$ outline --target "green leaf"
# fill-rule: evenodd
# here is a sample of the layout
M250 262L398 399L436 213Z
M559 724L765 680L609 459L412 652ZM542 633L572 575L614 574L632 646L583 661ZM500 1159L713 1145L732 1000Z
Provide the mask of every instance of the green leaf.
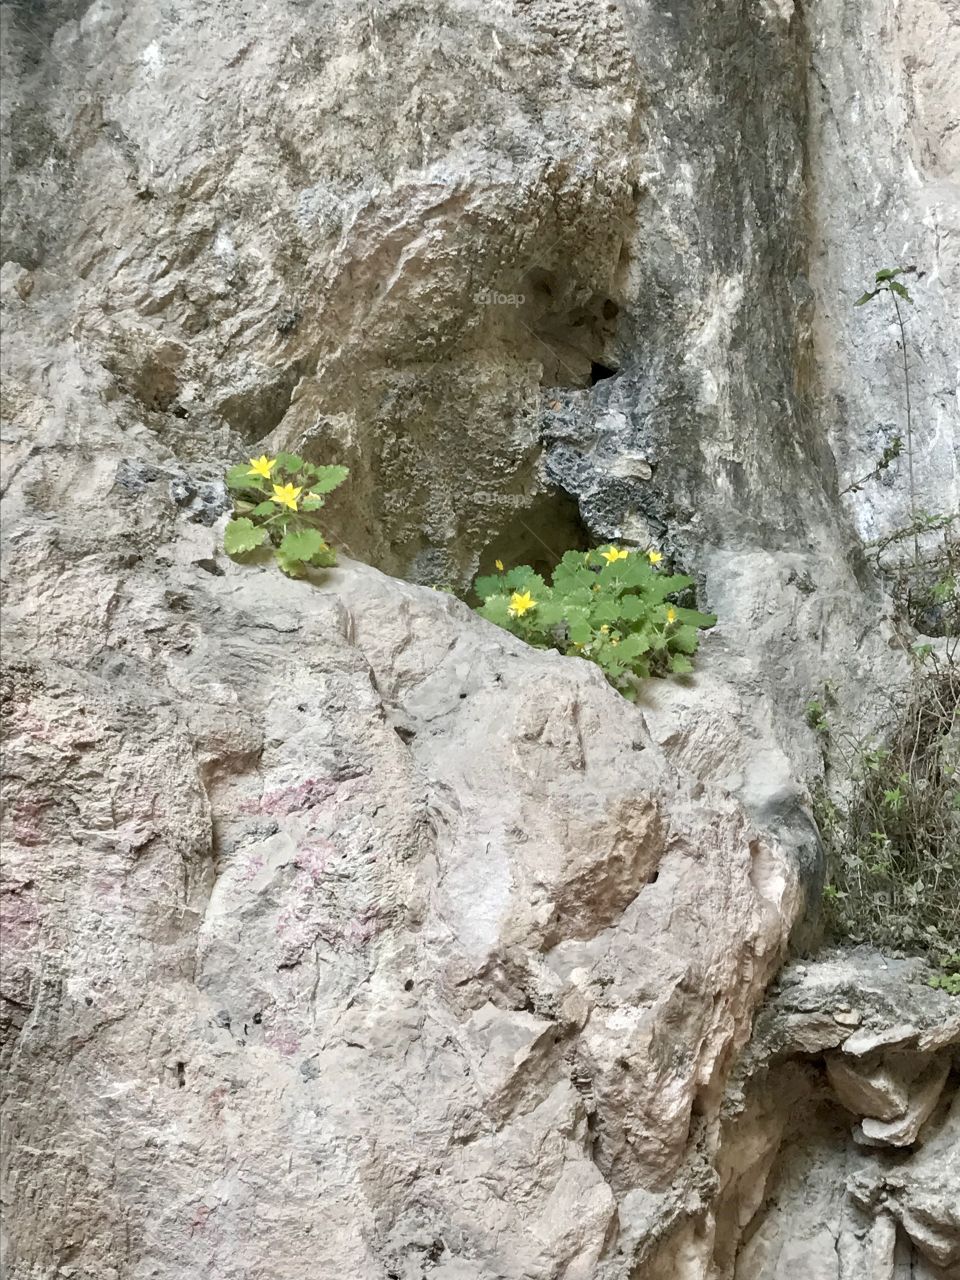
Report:
M694 580L686 575L675 574L668 576L658 576L653 588L661 600L668 595L675 594L688 588L693 585Z
M301 509L306 512L313 512L319 510L324 504L323 498L317 495L308 494L303 498Z
M579 645L587 645L593 637L593 630L588 619L584 613L578 611L569 615L567 620L568 624L567 635L570 644Z
M263 528L257 527L246 517L230 520L227 525L224 534L224 549L230 555L240 555L251 551L262 544L266 537L266 532Z
M304 466L304 460L299 456L295 454L284 452L280 452L277 456L276 461L277 467L292 475L301 471Z
M349 468L339 465L317 467L317 479L310 487L310 493L317 495L326 494L337 488L346 478L349 474Z
M275 548L275 554L276 562L283 573L287 576L293 578L301 578L305 576L306 566L302 560L284 554L280 548Z
M287 560L296 561L308 561L328 547L322 535L315 529L305 529L300 531L287 533L280 543L278 554Z
M890 289L905 300L912 303L912 298L905 286L899 282L895 281L891 281L889 285Z
M609 624L617 622L621 616L623 602L615 599L605 598L601 595L596 595L593 600L590 610L590 616L594 625Z
M512 591L530 590L539 598L546 590L546 585L542 577L534 572L530 566L522 565L509 569L503 577L502 591L504 585Z
M902 268L894 269L882 269L875 274L875 279L878 283L894 279L898 275L904 273Z
M693 671L693 667L688 658L681 653L674 653L671 657L670 668L673 674L688 674Z
M671 651L677 651L688 654L696 653L699 641L696 628L684 625L671 634L669 638L669 647Z
M267 517L276 513L280 508L271 500L265 500L253 508L251 514L258 517Z
M642 596L632 595L625 595L619 603L620 614L623 619L630 621L637 621L645 619L650 615L651 607L651 602Z
M511 629L513 620L509 613L509 597L505 595L490 595L478 610L479 614L486 619L502 627Z
M647 652L650 647L650 638L642 633L635 632L624 638L619 647L619 653L622 660L629 662Z
M855 301L854 306L862 306L877 296L879 290L867 291L859 298Z
M702 629L713 627L717 621L717 616L713 614L705 614L693 609L675 607L676 619L681 622Z
M323 548L311 557L310 562L314 567L323 568L327 568L335 566L337 562L335 549L325 544Z
M476 579L474 585L474 590L481 599L485 599L491 596L503 593L504 586L503 579L498 575L487 575Z
M549 598L542 602L538 602L536 613L538 623L544 628L554 627L564 621L567 611L563 601L559 602Z
M242 489L255 487L259 478L251 474L249 463L232 465L226 473L225 481L229 489Z

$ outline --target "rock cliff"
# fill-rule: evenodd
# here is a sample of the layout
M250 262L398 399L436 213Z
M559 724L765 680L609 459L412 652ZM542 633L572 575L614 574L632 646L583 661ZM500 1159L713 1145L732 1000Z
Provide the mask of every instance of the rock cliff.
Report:
M839 717L867 722L907 666L864 546L908 517L904 458L871 485L849 490L901 428L904 392L888 313L851 306L878 266L915 265L910 335L917 503L944 511L960 506L957 355L960 326L960 10L954 0L767 0L348 4L335 0L52 0L8 6L3 28L3 381L6 791L3 870L4 1266L12 1278L524 1280L941 1280L957 1273L956 1001L924 988L916 965L862 952L780 967L815 935L823 862L806 786L820 759L802 707L824 678L836 684ZM584 662L528 649L434 586L464 587L497 556L543 563L602 538L658 547L696 574L701 600L721 616L690 681L653 682L634 708ZM225 465L280 446L352 468L329 513L343 566L308 584L224 558Z

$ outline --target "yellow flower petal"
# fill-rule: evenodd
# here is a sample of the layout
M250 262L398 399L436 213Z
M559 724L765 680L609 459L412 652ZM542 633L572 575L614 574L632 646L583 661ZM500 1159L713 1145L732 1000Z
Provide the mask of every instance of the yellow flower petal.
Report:
M657 565L661 563L663 559L663 555L658 551L652 549L647 552L648 561L653 565Z
M495 559L495 565L496 569L500 572L504 572L504 563L499 559Z
M513 592L510 599L509 609L509 613L514 616L521 616L536 607L536 602L529 592Z
M271 459L264 454L259 459L249 458L251 468L250 475L254 475L269 479L273 468L276 464L277 458Z
M615 547L611 547L599 552L609 564L628 558L629 551L625 549L619 549Z
M279 485L274 482L273 491L273 497L276 501L294 511L298 509L297 503L302 490L302 486L296 487L289 483L285 485Z
M669 625L676 621L676 612L672 607L667 609L667 621Z

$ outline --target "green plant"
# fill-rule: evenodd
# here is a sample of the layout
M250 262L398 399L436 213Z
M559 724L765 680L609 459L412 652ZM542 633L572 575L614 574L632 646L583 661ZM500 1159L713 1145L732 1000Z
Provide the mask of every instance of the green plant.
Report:
M960 953L952 953L941 958L938 969L928 979L928 984L932 987L940 989L951 995L960 996Z
M226 483L234 504L234 516L227 524L224 535L224 548L229 555L242 561L262 547L270 546L279 567L286 575L297 578L304 576L308 567L328 567L335 563L335 551L329 546L320 530L318 515L327 495L341 484L349 471L344 466L316 466L293 454L280 452L273 460L264 455L230 468L226 475Z
M873 555L877 571L886 581L898 611L925 635L950 637L960 635L960 513L930 513L919 511L909 525L893 530L866 545ZM919 559L905 560L896 553L907 540L917 543L921 540Z
M875 273L874 284L855 301L855 306L864 306L885 293L892 303L899 331L905 398L905 427L910 519L906 527L892 531L872 545L876 550L877 569L891 582L893 595L901 613L918 629L928 634L941 635L956 634L960 611L960 549L953 526L958 519L957 513L930 515L917 509L914 464L913 412L907 337L902 303L913 304L913 300L901 277L915 272L915 267L883 268ZM898 433L886 447L873 469L849 485L843 492L856 492L867 482L880 476L904 450L902 438ZM896 554L898 546L908 539L912 545L912 560L907 566ZM933 545L929 535L943 530L942 546Z
M875 273L874 287L864 292L855 302L854 306L864 306L883 293L887 294L892 300L900 333L905 396L907 455L911 524L916 521L916 501L911 394L907 342L903 315L900 304L902 300L912 305L913 301L907 287L896 277L915 272L913 267L883 268ZM901 451L900 437L896 437L894 442L885 450L874 471L850 487L855 490L860 484L883 471ZM919 565L919 542L915 533L914 538L914 564Z
M914 648L915 673L909 696L899 708L883 741L867 740L834 727L820 698L808 704L808 715L820 737L827 774L839 774L841 784L830 791L824 782L814 788L814 812L826 850L828 879L824 897L825 915L832 934L839 940L869 943L929 954L960 953L960 668L957 662L955 640L939 650L927 644Z
M550 584L526 565L506 570L498 560L496 574L476 579L475 588L482 601L477 612L538 648L554 648L567 655L586 658L600 666L610 683L632 701L636 698L638 678L690 673L700 630L715 625L716 617L677 604L676 597L694 584L687 575L661 573L662 554L652 550L644 554L610 546L594 551L568 551L554 570Z

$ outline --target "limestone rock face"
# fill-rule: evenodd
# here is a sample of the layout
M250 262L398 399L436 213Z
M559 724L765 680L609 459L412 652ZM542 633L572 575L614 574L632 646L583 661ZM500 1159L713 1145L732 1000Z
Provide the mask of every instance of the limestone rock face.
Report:
M9 1275L47 1274L67 1250L73 1275L370 1276L420 1274L429 1262L441 1276L628 1275L635 1258L617 1242L639 1188L660 1197L635 1246L647 1250L697 1188L727 1070L748 1036L752 1011L779 962L801 899L793 860L725 788L698 780L657 744L646 721L587 664L529 650L446 596L349 565L318 587L231 565L215 550L219 531L178 514L168 476L141 471L139 488L101 452L93 469L39 453L25 465L20 493L47 494L70 476L90 505L55 524L14 495L7 572L31 588L8 606L15 653L7 674L8 824L5 1060L15 1207L7 1220Z
M716 1258L721 1274L740 1280L785 1280L796 1273L839 1280L860 1276L888 1280L911 1274L934 1280L956 1276L960 1265L960 1101L947 1079L960 1063L960 1017L955 1000L924 986L919 963L885 959L865 949L786 970L757 1022L750 1047L741 1062L727 1100L718 1164L722 1187L717 1201Z
M576 4L563 0L354 5L335 0L54 0L8 7L3 30L3 381L6 797L3 818L4 1268L14 1280L335 1280L772 1280L801 1273L850 1280L907 1262L928 1280L955 1268L947 1119L955 1037L940 995L916 1021L913 979L866 1010L837 1002L829 965L793 1012L783 1002L733 1078L761 998L819 895L821 853L803 782L820 758L802 707L823 679L835 682L839 716L862 724L907 668L861 546L908 512L903 459L871 488L843 494L903 422L890 315L850 306L878 265L912 264L917 502L957 506L957 5L911 0ZM585 663L527 649L431 585L465 586L495 556L550 565L567 547L607 538L661 549L696 574L701 602L721 615L692 680L652 685L632 708ZM284 445L352 469L328 511L344 567L306 584L224 559L225 465ZM831 1089L811 1141L844 1167L843 1189L824 1188L784 1155L798 1108ZM764 1209L765 1188L787 1185L782 1215Z

